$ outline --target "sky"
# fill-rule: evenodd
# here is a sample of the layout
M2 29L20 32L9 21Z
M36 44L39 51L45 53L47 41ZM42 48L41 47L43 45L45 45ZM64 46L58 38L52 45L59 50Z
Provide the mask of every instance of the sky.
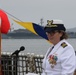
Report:
M47 20L57 19L62 20L64 24L67 29L71 28L75 28L76 26L76 0L0 0L0 8L14 16L22 21L29 22L31 22L35 23L40 24L40 20L42 17L44 24L43 22L43 26L45 26L47 22ZM22 27L14 22L15 21L12 21L10 17L13 17L9 15L8 16L10 20L11 26L11 27L15 29L24 28Z

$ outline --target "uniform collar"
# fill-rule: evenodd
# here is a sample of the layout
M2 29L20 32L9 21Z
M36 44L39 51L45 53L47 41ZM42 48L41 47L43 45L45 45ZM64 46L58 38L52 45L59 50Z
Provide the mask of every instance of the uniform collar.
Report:
M62 40L54 46L54 47L51 53L56 52L63 42L65 42L65 39Z

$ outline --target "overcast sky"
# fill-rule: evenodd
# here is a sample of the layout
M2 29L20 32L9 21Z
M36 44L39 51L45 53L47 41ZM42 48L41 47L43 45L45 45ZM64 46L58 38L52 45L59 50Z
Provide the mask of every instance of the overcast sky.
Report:
M44 22L43 25L45 25L47 21L47 20L58 19L63 20L63 24L64 23L66 28L69 29L67 28L72 28L76 27L76 0L0 0L0 8L13 15L19 19L26 22L33 22L38 24L39 22L40 24L40 20L42 17ZM11 24L12 22L15 29L21 28L22 27L17 24L16 26L15 22L11 21Z

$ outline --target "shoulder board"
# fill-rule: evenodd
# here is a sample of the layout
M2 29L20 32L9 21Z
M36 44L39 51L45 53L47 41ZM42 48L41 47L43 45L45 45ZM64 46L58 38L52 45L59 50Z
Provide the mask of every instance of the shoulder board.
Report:
M67 46L69 46L64 42L60 45L64 48Z

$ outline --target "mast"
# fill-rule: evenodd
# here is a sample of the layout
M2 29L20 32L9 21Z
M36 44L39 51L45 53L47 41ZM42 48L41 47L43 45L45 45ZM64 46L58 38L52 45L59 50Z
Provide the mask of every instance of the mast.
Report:
M42 26L44 22L42 17L40 20L40 25Z
M10 32L14 31L13 23L12 23L10 28Z
M1 67L2 69L1 62L1 16L0 18L0 75L2 75L2 72Z

